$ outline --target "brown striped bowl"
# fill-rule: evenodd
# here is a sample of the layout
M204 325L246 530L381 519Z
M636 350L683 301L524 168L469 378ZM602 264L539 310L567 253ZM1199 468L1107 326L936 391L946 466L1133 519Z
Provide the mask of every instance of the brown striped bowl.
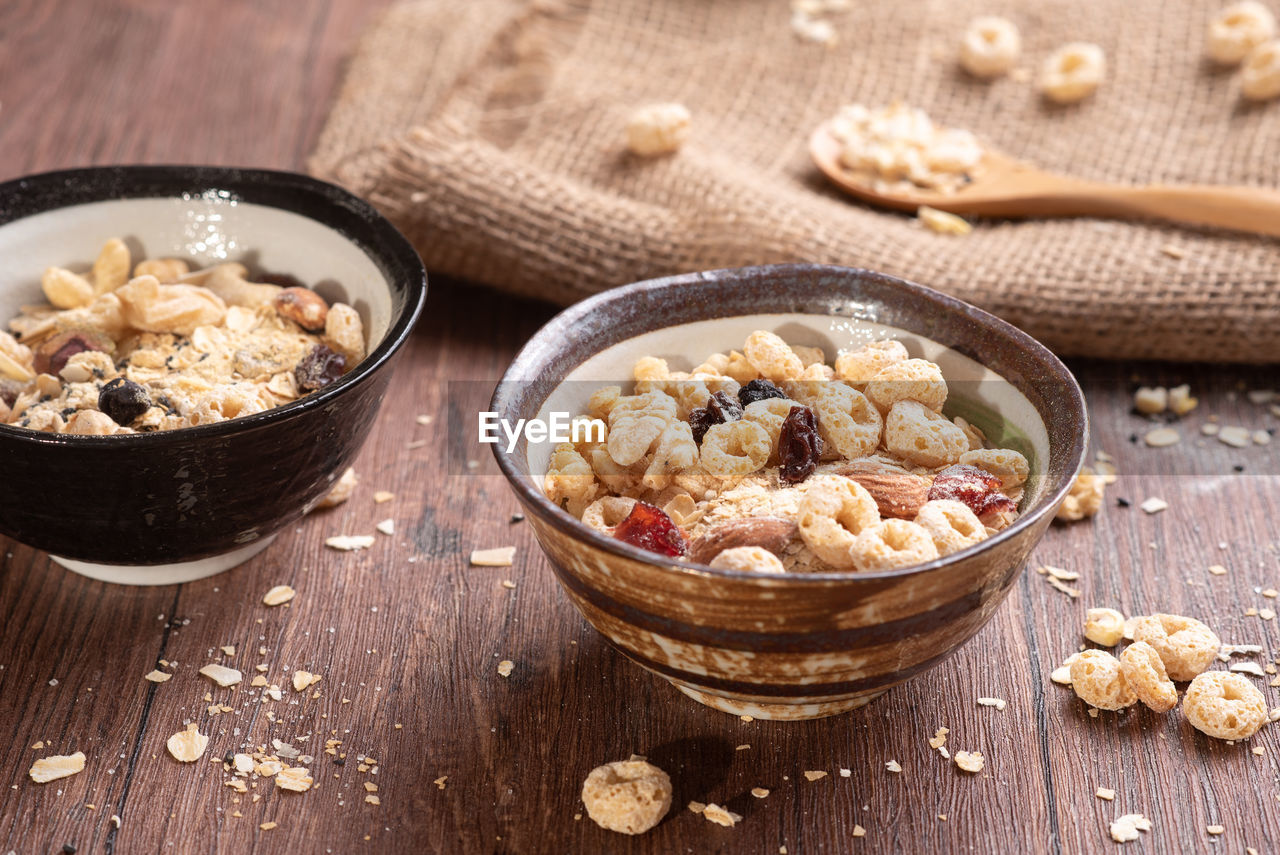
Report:
M972 548L916 567L884 572L777 575L729 571L665 559L594 531L546 499L539 485L553 443L494 445L497 461L527 512L540 544L570 600L616 649L700 702L728 713L775 719L812 719L850 710L943 660L981 629L1001 603L1078 472L1088 440L1083 394L1064 365L1037 341L984 311L916 284L864 270L814 265L779 265L684 275L636 283L593 297L559 314L528 342L497 387L491 409L512 423L558 410L580 413L593 388L630 379L630 364L641 354L668 357L674 368L688 369L710 353L737 347L754 328L774 329L790 342L834 349L889 334L906 342L913 355L939 360L952 388L945 412L970 418L1001 444L1027 453L1032 469L1019 519L1012 526Z

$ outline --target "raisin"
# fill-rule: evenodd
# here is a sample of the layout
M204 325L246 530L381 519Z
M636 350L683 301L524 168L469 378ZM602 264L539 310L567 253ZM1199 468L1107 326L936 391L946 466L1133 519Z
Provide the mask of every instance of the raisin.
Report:
M324 388L343 376L346 363L345 357L324 345L316 345L308 354L301 359L295 369L295 379L300 390L304 392L316 391Z
M256 276L254 281L261 284L272 284L283 288L306 287L298 278L286 273L263 273Z
M123 377L117 377L103 386L98 398L98 409L121 426L127 426L144 413L153 405L144 387Z
M714 425L739 419L743 413L743 407L738 401L730 397L723 392L715 392L704 407L693 409L689 415L689 423L695 440L700 446L707 431Z
M784 483L793 485L802 482L814 472L823 449L823 442L818 433L816 415L809 407L796 405L791 408L781 427L779 437L779 453L781 461L779 479Z
M768 380L758 379L749 382L738 390L738 397L743 407L747 406L758 401L773 398L779 398L784 399L788 397L782 390Z
M965 464L955 464L944 469L935 476L927 497L929 501L944 499L963 502L979 517L991 512L1016 510L1016 503L1000 491L1001 482L1000 478L980 468Z
M687 543L681 531L664 511L652 505L637 501L628 515L614 530L614 537L627 543L649 551L672 557L683 556L687 551Z

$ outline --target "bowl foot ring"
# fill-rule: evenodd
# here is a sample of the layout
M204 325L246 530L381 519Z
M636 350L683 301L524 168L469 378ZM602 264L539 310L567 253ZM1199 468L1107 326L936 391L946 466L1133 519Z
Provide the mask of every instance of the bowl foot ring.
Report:
M276 537L272 534L229 552L192 561L153 565L123 565L101 564L51 555L53 561L75 573L93 579L114 584L141 586L156 586L186 583L219 574L247 561L270 545Z
M863 706L880 696L885 690L876 691L850 698L831 700L798 701L793 703L763 703L726 697L709 693L675 681L670 681L679 691L698 702L714 709L737 716L748 715L752 718L774 720L808 720L840 714Z

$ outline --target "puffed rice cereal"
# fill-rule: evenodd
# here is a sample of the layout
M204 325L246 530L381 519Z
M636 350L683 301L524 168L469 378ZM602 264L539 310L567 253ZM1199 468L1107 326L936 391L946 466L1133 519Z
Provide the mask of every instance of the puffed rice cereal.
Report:
M1091 467L1083 467L1071 486L1069 492L1056 512L1056 518L1063 521L1074 522L1093 516L1101 510L1106 484L1105 478L1096 474Z
M885 421L885 445L887 450L914 464L927 467L941 467L956 463L969 447L968 439L964 432L944 416L915 400L900 400L893 404Z
M880 192L898 189L928 188L950 193L963 186L977 170L985 151L973 134L965 130L937 127L922 110L896 102L888 107L874 110L859 104L843 107L829 123L830 132L842 145L840 164Z
M1249 738L1268 721L1265 697L1246 677L1228 672L1215 671L1198 674L1191 682L1183 698L1182 709L1187 720L1198 730L1213 738L1236 741Z
M1145 642L1155 649L1163 662L1170 678L1176 681L1190 680L1207 669L1220 650L1221 643L1217 635L1203 623L1192 618L1176 615L1158 613L1136 618L1132 624L1133 640Z
M605 829L631 835L644 833L658 824L671 807L672 785L666 772L643 760L634 759L609 763L592 770L583 784L582 799L592 820Z
M1070 666L1071 683L1076 695L1093 707L1106 710L1118 710L1132 705L1137 699L1133 690L1126 681L1122 672L1120 662L1111 654L1098 650L1085 650Z
M819 559L838 569L845 569L855 566L854 549L855 542L862 533L880 522L879 511L874 499L866 489L853 480L835 475L822 475L811 478L798 509L798 530L804 542Z

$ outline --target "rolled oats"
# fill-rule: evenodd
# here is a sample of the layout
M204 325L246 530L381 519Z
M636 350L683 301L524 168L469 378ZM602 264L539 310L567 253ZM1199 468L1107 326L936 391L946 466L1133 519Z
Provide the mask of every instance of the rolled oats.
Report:
M215 664L209 664L198 670L200 674L207 677L222 687L227 687L239 683L243 677L242 673L238 670Z
M29 776L35 783L45 783L70 776L80 772L85 768L86 756L83 752L78 751L70 755L56 755L36 760L29 769Z
M279 585L270 589L263 597L263 603L270 607L281 605L291 600L295 597L296 593L294 589L287 585Z
M196 723L190 723L184 730L170 736L166 743L169 753L177 760L181 762L193 762L203 755L209 741L209 737L198 733Z

